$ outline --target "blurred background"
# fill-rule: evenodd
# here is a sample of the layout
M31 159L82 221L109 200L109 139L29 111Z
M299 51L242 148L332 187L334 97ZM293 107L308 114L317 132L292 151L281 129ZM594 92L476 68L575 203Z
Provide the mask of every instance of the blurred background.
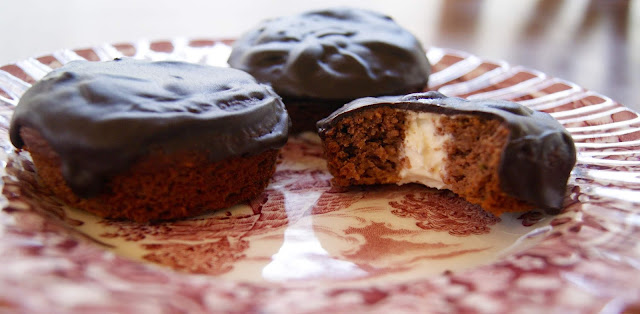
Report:
M140 39L158 40L178 37L197 38L235 38L262 19L333 6L346 6L366 8L387 14L416 35L426 45L459 49L487 58L530 67L604 94L640 112L640 0L417 0L307 1L285 0L258 1L238 0L227 1L111 0L59 0L55 1L15 0L0 2L0 65L66 48L81 48L104 43L130 42Z

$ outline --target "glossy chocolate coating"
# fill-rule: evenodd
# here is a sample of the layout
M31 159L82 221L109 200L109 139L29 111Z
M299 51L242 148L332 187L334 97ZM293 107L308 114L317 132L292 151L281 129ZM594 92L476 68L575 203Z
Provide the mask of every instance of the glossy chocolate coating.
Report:
M73 61L51 72L25 92L16 108L10 127L10 138L15 147L21 148L24 144L20 134L20 127L28 127L37 130L61 158L63 175L71 188L77 195L88 196L97 194L105 177L127 168L138 157L149 152L149 148L158 148L168 152L183 150L207 150L212 161L243 155L255 154L284 145L288 136L289 117L279 96L266 85L259 84L248 74L238 70L171 61L155 62L130 59L117 59L109 62Z
M430 66L422 46L414 36L394 22L390 17L366 10L341 8L315 11L288 17L283 17L265 21L244 35L235 42L228 62L230 66L246 71L256 77L257 81L270 83L276 92L286 98L352 99L369 96L405 94L422 90L426 86L430 70Z
M317 123L319 133L321 137L343 117L354 114L365 109L385 106L405 110L428 112L450 115L461 114L479 115L488 118L501 120L510 131L508 141L503 150L499 170L500 185L504 192L511 196L536 206L549 209L561 208L566 190L567 180L576 161L576 151L572 138L559 122L546 113L532 110L516 103L498 100L466 100L461 98L447 97L437 91L403 96L369 97L352 101Z

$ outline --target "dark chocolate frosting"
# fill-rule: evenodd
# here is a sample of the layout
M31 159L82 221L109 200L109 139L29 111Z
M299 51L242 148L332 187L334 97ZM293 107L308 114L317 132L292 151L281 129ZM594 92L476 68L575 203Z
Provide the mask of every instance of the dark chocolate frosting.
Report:
M277 93L285 97L332 99L352 99L369 96L405 94L422 90L426 86L430 70L430 66L422 46L412 34L395 23L390 17L366 10L340 8L311 12L288 17L283 17L265 21L239 38L233 45L233 49L228 61L231 66L248 72L261 82L269 82Z
M89 196L98 192L105 177L126 168L138 157L148 152L151 147L163 149L168 152L182 150L205 150L213 161L236 156L255 154L284 145L288 136L289 118L280 97L268 86L257 83L251 75L238 70L171 61L155 62L130 59L118 59L107 62L75 61L51 72L25 92L15 110L10 127L10 139L18 149L24 145L19 128L28 127L37 130L61 158L63 175L74 192L83 196Z
M500 184L505 193L538 207L561 209L566 190L567 180L576 161L576 152L573 140L564 127L547 113L535 111L516 103L498 100L469 100L446 96L437 92L426 92L403 96L369 97L355 100L345 105L326 118L317 122L319 133L321 137L339 121L346 116L356 113L365 109L386 106L406 110L438 113L447 115L462 114L478 115L503 121L510 131L508 141L504 148L499 169Z

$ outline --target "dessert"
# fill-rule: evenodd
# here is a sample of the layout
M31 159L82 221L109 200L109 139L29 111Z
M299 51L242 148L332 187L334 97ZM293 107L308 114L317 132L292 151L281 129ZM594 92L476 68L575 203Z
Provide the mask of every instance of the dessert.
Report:
M439 189L447 189L497 215L506 212L522 211L537 207L553 212L562 207L568 179L576 160L573 140L561 124L546 113L535 111L515 103L496 100L481 100L473 101L445 96L435 91L402 96L368 97L350 102L317 124L330 171L333 176L332 183L338 186L419 183Z
M30 153L40 179L58 197L69 204L103 217L144 221L182 218L233 205L261 193L274 171L278 150L286 143L290 121L280 98L267 86L258 83L248 74L238 70L171 61L155 62L130 59L118 59L107 62L73 61L51 72L35 84L22 96L11 121L10 138L15 147L25 149Z
M430 66L422 46L414 36L387 16L366 10L339 8L308 12L292 16L266 20L234 42L228 62L231 67L243 70L253 75L258 81L271 84L275 91L281 96L291 116L295 132L315 129L315 123L346 103L354 99L367 96L396 95L422 91L426 85L430 71Z

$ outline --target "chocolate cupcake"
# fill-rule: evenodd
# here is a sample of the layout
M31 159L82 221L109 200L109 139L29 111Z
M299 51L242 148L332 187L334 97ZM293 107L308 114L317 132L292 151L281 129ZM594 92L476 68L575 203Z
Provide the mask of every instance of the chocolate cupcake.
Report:
M332 183L338 186L419 183L433 188L447 189L497 215L506 212L523 211L538 207L555 213L562 206L570 173L576 161L576 152L572 138L559 122L546 113L535 111L515 103L496 100L484 100L472 101L445 96L435 91L399 96L358 99L346 105L318 123L318 131L322 140L329 169L334 177Z
M422 46L413 35L393 21L390 17L366 10L340 8L317 11L265 21L239 38L233 45L233 49L228 61L230 66L251 73L259 82L270 83L276 92L281 95L291 116L294 131L315 130L315 122L329 114L347 102L364 96L397 95L421 91L425 88L430 71L430 66Z
M264 189L273 173L279 149L286 143L290 121L280 98L267 86L258 83L249 74L233 69L212 67L181 62L153 62L129 59L118 59L110 62L75 61L53 71L31 87L21 98L11 122L10 137L15 146L29 151L40 179L64 202L102 217L134 220L139 222L187 217L230 206L256 196Z

